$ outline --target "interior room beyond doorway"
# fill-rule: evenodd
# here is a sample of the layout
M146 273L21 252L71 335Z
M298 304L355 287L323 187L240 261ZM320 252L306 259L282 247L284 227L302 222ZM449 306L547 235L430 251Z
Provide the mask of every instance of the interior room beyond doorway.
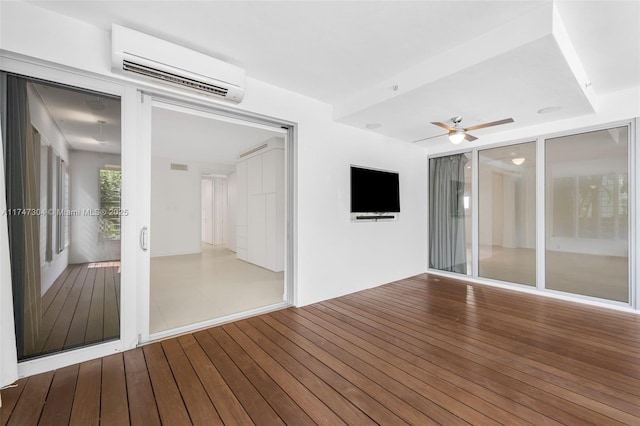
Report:
M150 279L149 334L159 334L282 303L286 296L284 265L285 242L284 237L285 186L284 177L285 163L284 159L285 135L282 131L225 119L203 112L157 103L152 110L151 166Z

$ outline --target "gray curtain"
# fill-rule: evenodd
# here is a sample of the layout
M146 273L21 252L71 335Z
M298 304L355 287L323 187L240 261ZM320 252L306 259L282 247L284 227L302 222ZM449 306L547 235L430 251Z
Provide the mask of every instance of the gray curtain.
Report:
M32 214L25 214L21 212L39 208L38 186L39 166L39 153L40 147L35 145L29 112L26 79L11 75L6 75L6 110L3 116L3 128L6 136L3 141L5 168L6 203L8 211L16 213L7 216L14 312L18 358L21 359L37 351L41 318L39 216Z
M430 235L429 248L429 268L465 274L467 273L467 265L465 227L464 194L465 181L464 176L464 169L468 161L465 154L460 154L431 159L429 166L429 231Z

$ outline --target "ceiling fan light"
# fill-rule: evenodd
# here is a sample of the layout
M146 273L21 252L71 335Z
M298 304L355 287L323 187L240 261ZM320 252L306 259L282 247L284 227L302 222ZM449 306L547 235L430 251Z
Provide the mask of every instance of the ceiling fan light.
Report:
M95 140L102 143L106 141L106 140L103 133L103 127L106 122L102 120L98 120L100 121L97 121L99 128L99 134L93 137Z
M526 158L522 157L511 158L512 163L518 166L522 165L525 161L525 159Z
M465 137L465 133L464 130L457 130L454 132L450 132L448 137L449 137L450 142L455 145L459 144L463 141Z

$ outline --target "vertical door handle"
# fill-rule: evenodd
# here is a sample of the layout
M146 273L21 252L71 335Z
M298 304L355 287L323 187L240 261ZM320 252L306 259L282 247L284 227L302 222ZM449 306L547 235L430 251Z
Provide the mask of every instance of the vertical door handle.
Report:
M148 249L148 228L145 226L141 229L140 234L140 245L142 250L146 252Z

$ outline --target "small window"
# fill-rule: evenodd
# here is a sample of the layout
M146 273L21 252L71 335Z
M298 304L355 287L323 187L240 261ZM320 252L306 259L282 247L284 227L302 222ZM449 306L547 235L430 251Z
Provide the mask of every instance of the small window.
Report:
M100 213L99 217L100 223L100 234L103 238L111 240L120 240L120 233L121 217L120 213L121 203L121 171L113 169L101 169L99 178L100 192Z

